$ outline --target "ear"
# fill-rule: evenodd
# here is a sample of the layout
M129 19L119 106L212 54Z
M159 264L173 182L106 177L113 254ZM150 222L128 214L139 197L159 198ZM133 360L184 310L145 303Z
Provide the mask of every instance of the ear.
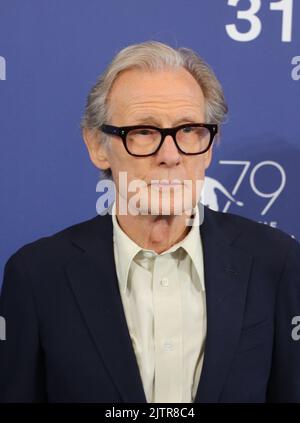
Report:
M107 146L106 146L101 142L100 137L101 136L100 132L92 129L84 128L82 132L83 139L87 147L89 154L91 160L96 167L102 170L108 169L110 168L110 164L108 160L107 150Z
M204 167L206 170L209 166L211 162L212 156L212 145L208 151L204 153Z

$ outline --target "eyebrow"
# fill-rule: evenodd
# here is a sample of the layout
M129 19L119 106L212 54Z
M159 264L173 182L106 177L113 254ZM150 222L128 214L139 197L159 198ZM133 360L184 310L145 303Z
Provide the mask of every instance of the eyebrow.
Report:
M135 120L137 125L140 124L148 124L156 126L160 126L159 121L158 123L157 117L149 115L145 116L137 117ZM191 116L184 116L174 122L174 126L177 126L181 124L182 123L195 123L199 121L199 119L196 119Z

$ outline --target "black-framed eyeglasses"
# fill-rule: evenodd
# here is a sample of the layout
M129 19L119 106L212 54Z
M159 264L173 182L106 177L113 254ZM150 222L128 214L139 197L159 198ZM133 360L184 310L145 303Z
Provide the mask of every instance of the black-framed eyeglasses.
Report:
M212 144L214 138L218 131L218 125L205 123L189 123L171 128L160 128L153 126L145 125L141 125L118 127L107 124L102 124L99 129L106 134L118 136L122 139L125 149L130 155L139 157L144 156L149 156L155 154L159 150L163 143L166 136L171 135L179 151L186 155L191 155L202 154L209 150Z

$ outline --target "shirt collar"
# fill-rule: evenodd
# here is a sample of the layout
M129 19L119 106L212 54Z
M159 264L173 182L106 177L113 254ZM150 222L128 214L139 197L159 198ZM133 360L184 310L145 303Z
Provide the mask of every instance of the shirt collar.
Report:
M147 252L147 251L151 252L154 256L159 254L152 250L145 249L136 244L122 229L119 224L116 215L116 211L115 200L112 207L113 239L115 250L115 260L121 288L124 293L126 292L129 269L132 261L139 251ZM169 249L161 253L160 255L170 253L182 247L190 257L193 263L200 281L202 290L205 291L204 279L202 246L200 234L199 217L199 209L197 204L193 210L194 214L193 223L190 230L184 239L170 247Z

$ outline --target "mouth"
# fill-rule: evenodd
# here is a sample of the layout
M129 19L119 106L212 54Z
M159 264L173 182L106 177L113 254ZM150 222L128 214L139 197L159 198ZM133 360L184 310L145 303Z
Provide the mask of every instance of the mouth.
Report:
M183 185L183 183L178 181L161 181L157 180L159 181L151 181L149 184L150 186L160 188L174 187L178 187Z

